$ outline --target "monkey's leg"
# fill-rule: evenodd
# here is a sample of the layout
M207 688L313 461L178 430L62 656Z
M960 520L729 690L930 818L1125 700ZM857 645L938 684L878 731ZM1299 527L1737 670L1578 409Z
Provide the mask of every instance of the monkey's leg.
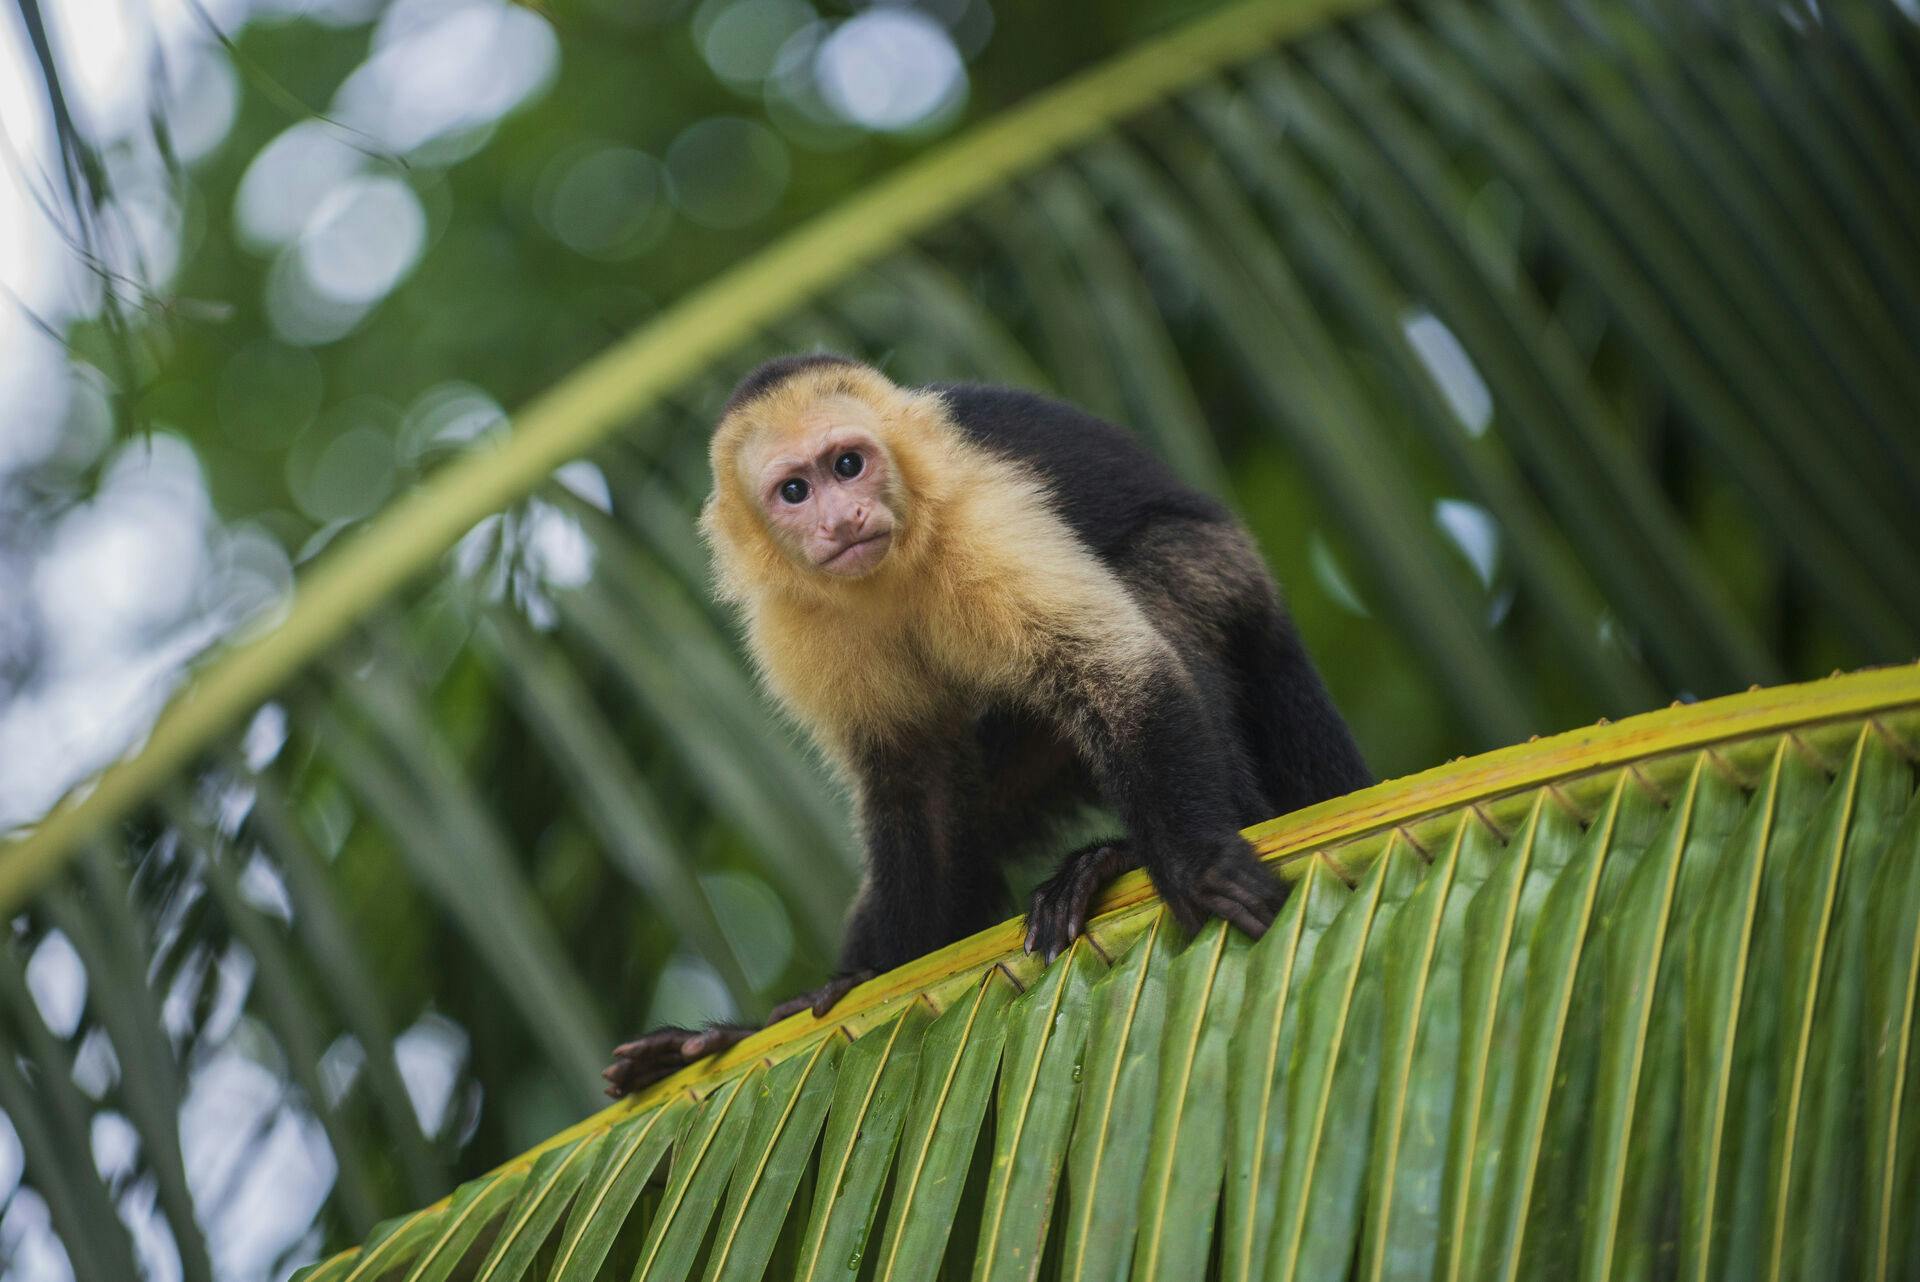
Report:
M1030 899L1024 948L1027 953L1041 953L1049 963L1084 932L1094 903L1107 883L1124 871L1139 866L1138 858L1124 838L1093 843L1064 857L1055 875L1036 888Z
M757 1030L749 1025L715 1022L700 1030L671 1026L656 1029L616 1048L613 1063L601 1074L607 1082L606 1093L616 1099L663 1078L701 1058L723 1051ZM872 969L836 975L818 988L775 1005L765 1022L768 1027L808 1007L821 1018L850 990L876 973Z
M726 1049L756 1030L744 1025L715 1023L700 1031L670 1026L654 1030L614 1049L614 1062L601 1074L607 1082L606 1094L617 1099L665 1077L699 1059Z
M961 735L928 731L894 743L870 744L854 754L856 809L865 849L865 871L861 891L845 928L838 972L822 986L779 1003L768 1016L771 1024L806 1008L823 1018L848 991L875 975L958 938L954 925L955 900L963 888L952 864L960 836L957 798L966 794L976 774Z

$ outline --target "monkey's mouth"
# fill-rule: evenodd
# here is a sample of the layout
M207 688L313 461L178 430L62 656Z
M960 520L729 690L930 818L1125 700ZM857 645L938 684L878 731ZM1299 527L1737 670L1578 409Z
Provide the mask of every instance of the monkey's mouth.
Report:
M846 545L832 555L819 563L819 568L835 574L850 575L862 574L877 565L890 546L892 531L887 529Z

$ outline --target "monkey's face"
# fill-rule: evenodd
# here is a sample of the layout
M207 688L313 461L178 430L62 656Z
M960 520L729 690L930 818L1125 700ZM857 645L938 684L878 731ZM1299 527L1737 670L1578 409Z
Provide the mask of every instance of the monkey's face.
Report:
M753 491L774 535L788 553L807 566L835 577L857 578L872 573L888 555L895 531L894 471L889 454L867 421L867 409L855 402L835 400L811 407L791 429L770 439L748 464Z

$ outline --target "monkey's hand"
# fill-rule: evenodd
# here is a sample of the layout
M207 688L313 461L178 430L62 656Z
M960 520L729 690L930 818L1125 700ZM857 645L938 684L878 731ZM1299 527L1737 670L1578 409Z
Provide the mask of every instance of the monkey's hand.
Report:
M1093 906L1104 886L1121 872L1138 865L1137 855L1123 839L1091 844L1066 856L1055 874L1032 892L1028 912L1024 949L1028 954L1041 953L1049 963L1084 932Z
M1256 940L1263 935L1286 898L1286 886L1261 863L1245 839L1235 833L1206 847L1172 850L1160 859L1148 858L1147 866L1158 893L1179 924L1190 933L1197 932L1210 918L1221 917Z
M742 1025L715 1023L700 1031L671 1026L657 1029L614 1049L614 1062L601 1074L608 1083L605 1094L617 1099L665 1077L699 1059L732 1046L755 1030Z
M816 1018L824 1017L850 990L878 974L874 969L862 969L836 974L820 987L797 995L778 1004L771 1011L766 1022L769 1027L803 1010L811 1009Z

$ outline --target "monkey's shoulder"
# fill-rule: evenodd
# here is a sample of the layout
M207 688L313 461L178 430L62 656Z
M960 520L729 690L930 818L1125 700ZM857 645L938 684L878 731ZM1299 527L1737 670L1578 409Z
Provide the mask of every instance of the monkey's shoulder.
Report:
M1161 518L1225 522L1233 519L1223 504L1183 483L1168 466L1128 431L1066 403L1024 390L981 384L939 384L926 389L940 394L955 425L970 444L1022 465L1040 478L1061 517L1080 539L1104 557L1119 551L1144 525Z

